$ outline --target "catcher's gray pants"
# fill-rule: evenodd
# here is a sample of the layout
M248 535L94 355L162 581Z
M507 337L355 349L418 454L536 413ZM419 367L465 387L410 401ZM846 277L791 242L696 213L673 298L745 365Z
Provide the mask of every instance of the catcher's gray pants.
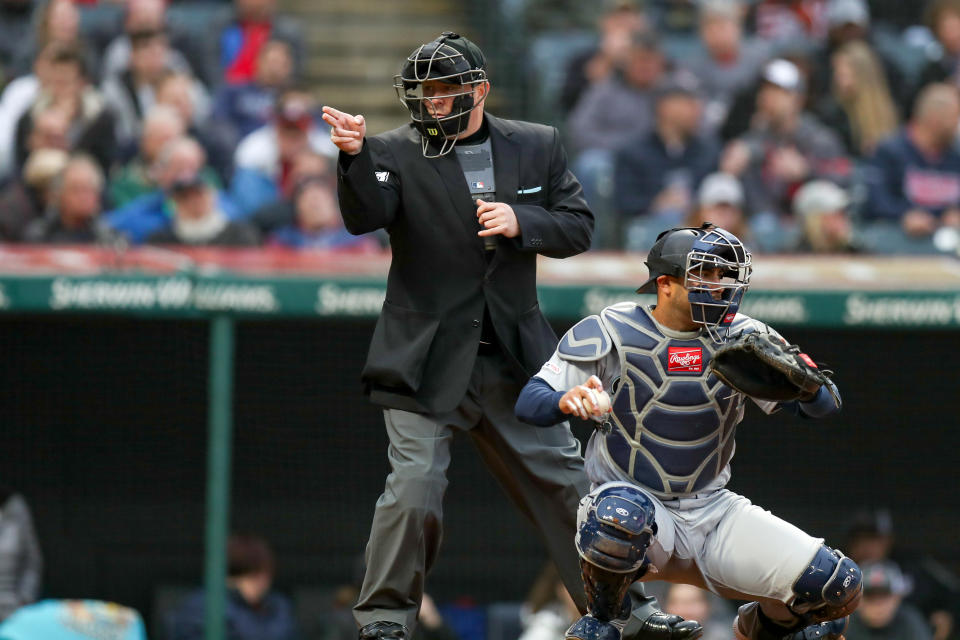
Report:
M366 551L366 574L354 615L360 627L374 621L390 621L414 627L423 592L425 577L437 558L442 535L442 500L447 485L446 470L450 461L450 446L455 430L467 431L489 470L496 477L513 503L537 528L568 589L581 609L586 606L574 541L578 501L590 490L578 444L567 423L546 428L535 427L516 420L513 408L522 386L513 381L507 361L500 355L478 355L465 398L456 410L440 416L429 416L392 409L383 412L390 443L388 456L392 471L387 478L384 492L378 499Z

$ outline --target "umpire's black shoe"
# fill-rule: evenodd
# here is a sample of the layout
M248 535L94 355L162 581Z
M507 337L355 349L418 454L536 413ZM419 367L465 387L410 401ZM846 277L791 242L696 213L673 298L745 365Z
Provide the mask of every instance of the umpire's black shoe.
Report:
M652 613L637 625L637 618L631 618L622 634L623 640L695 640L703 635L704 629L697 621L685 620L680 616L668 614L658 610Z
M384 621L376 621L368 624L362 627L359 632L359 640L406 640L409 636L407 628L403 625L397 623Z

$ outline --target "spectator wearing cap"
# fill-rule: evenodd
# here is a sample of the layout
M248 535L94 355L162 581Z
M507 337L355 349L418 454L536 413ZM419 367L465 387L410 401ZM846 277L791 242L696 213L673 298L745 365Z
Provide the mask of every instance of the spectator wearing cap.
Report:
M336 150L329 137L325 124L321 126L314 118L315 101L309 92L302 88L290 87L278 93L271 122L248 135L239 143L234 156L235 173L231 185L231 192L235 201L242 204L251 211L281 196L286 196L292 193L291 171L293 158L301 152L307 150L332 158Z
M568 113L575 107L583 93L588 87L608 79L627 66L633 39L638 34L648 30L648 25L644 15L636 3L629 0L606 1L603 13L598 20L599 42L595 47L574 56L568 64L560 97L560 104L564 113Z
M304 58L304 45L300 26L292 17L277 13L276 0L233 0L233 13L213 28L208 55L209 77L214 78L213 84L218 87L221 83L242 84L250 81L255 77L257 59L261 49L268 40L277 39L287 42L293 54L295 74L299 78Z
M760 39L748 39L744 37L743 21L746 8L740 0L706 0L700 4L699 25L700 38L704 48L703 53L684 63L700 80L705 96L705 126L710 130L718 130L725 120L736 95L740 92L753 88L764 64L768 59L770 46Z
M862 565L863 579L863 594L859 607L851 617L848 627L844 632L845 640L932 640L933 636L921 613L914 607L902 599L909 591L909 584L899 567L891 561L880 561Z
M919 95L912 119L898 134L879 145L870 162L866 177L869 197L864 213L870 221L895 225L910 238L928 240L941 227L960 227L960 151L957 147L956 133L960 120L960 98L955 87L944 84L932 84Z
M895 545L893 520L888 509L865 509L855 513L847 526L845 550L849 552L850 557L863 567L888 561L895 563L905 577L911 588L905 599L918 608L934 631L934 640L946 640L954 636L960 607L960 579L949 569L932 557L912 552Z
M232 534L227 543L227 577L226 626L230 631L230 640L297 640L300 636L294 617L292 604L287 598L272 588L276 565L273 551L267 542L260 536L248 534ZM200 589L186 597L177 609L171 614L169 640L204 640L205 591Z
M175 182L184 180L184 176L198 176L216 193L216 207L232 220L240 218L240 211L224 193L216 188L216 174L206 165L206 155L201 145L191 137L181 137L167 142L161 149L151 169L151 173L157 184L157 189L105 214L104 218L105 226L134 244L142 243L152 234L169 226L173 217L172 193Z
M150 29L129 33L131 50L128 67L104 79L102 89L111 108L117 116L117 135L120 145L136 144L141 132L143 117L157 101L157 93L160 82L169 74L176 71L174 59L167 33L161 29ZM193 81L194 104L203 105L202 113L209 113L209 96L200 81Z
M747 205L759 248L768 251L785 250L794 243L795 225L791 218L790 202L797 188L810 179L825 178L843 182L849 177L851 165L837 136L811 115L803 112L805 86L798 67L785 59L777 59L764 66L761 86L756 99L756 110L747 133L726 146L720 164L721 170L736 176L743 182Z
M845 191L834 183L824 180L814 180L801 187L794 197L792 206L794 214L801 228L801 238L796 250L806 253L854 253L862 250L855 236L853 224L849 214L850 199Z
M290 84L293 78L293 58L289 44L282 40L270 40L262 47L257 59L255 74L250 81L240 84L220 86L214 98L212 124L223 130L225 138L235 146L244 137L269 123L279 90Z
M45 68L40 90L31 106L18 120L15 135L15 166L20 167L30 152L42 146L48 146L87 153L95 158L104 172L109 171L114 161L116 150L114 130L116 122L103 96L89 84L82 50L72 45L54 44ZM58 130L54 135L53 118L59 118Z
M823 122L841 136L848 154L858 158L870 157L879 143L894 134L899 125L898 110L890 94L879 59L865 42L854 40L837 49L832 58L833 73L831 91L817 103L816 112Z
M23 237L26 242L50 244L82 244L94 242L100 238L97 222L102 210L102 201L105 183L103 172L95 160L83 153L70 158L63 170L52 182L49 205L42 218L33 221L24 231Z
M695 193L702 179L716 168L719 146L713 138L699 133L702 111L700 87L695 75L686 71L678 71L658 89L655 110L656 123L653 131L627 139L616 153L614 174L614 193L617 215L624 223L659 229L678 226L690 211ZM633 251L650 248L633 246Z
M884 83L899 110L906 112L911 98L911 88L895 60L874 44L871 32L870 12L866 0L829 0L826 10L828 33L826 41L813 53L807 103L816 106L831 90L835 68L834 59L836 53L847 44L857 42L868 48L872 56L880 66L879 70Z
M731 232L743 241L747 247L753 249L753 239L744 207L744 193L739 180L733 176L722 172L715 172L705 177L701 183L697 193L696 205L684 226L699 227L705 222L710 222Z
M68 153L59 149L38 149L29 155L19 176L14 179L0 191L0 241L16 242L23 239L23 233L30 223L40 218L49 205L51 186L55 178L62 172L68 161Z
M789 47L809 45L809 43L822 41L827 34L826 8L829 0L758 0L753 7L752 18L757 36L767 41L785 44Z
M960 86L960 0L935 0L926 7L925 20L940 47L927 47L928 60L919 75L915 88L915 94L931 83L946 83Z

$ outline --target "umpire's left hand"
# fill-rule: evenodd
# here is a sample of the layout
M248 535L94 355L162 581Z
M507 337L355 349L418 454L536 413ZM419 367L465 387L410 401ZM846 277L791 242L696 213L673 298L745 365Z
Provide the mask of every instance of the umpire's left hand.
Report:
M497 235L503 235L509 238L517 237L520 233L520 228L515 213L510 205L500 202L487 202L477 199L477 214L480 224L485 228L478 232L478 235L483 237Z

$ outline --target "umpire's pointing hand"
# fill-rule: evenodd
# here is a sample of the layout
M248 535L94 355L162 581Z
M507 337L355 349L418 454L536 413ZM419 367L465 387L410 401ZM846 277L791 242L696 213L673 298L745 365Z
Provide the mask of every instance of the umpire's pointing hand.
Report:
M351 115L337 110L328 106L323 106L322 119L331 126L331 140L340 150L350 155L357 155L361 151L366 130L364 117L360 115Z
M505 203L497 202L487 202L477 199L477 214L480 224L483 228L477 235L482 236L504 235L509 238L513 238L519 235L520 230L516 215L511 206Z

